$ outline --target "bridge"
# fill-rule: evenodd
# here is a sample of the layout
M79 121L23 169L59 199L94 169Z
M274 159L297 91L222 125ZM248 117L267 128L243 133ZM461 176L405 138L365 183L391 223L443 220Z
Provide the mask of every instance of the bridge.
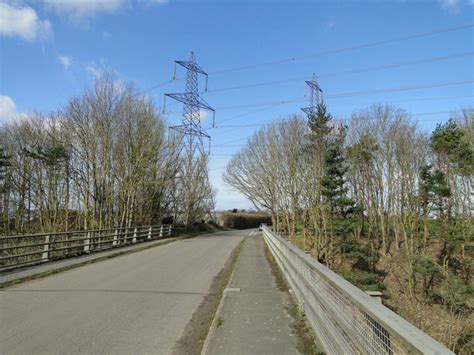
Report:
M202 352L206 354L300 353L297 336L290 326L295 321L288 310L294 301L306 316L319 349L329 354L452 354L448 349L318 262L269 229L238 231L225 231L193 237L169 225L97 230L1 237L0 276L0 354L69 354L129 353L189 354ZM278 285L264 251L264 246L269 251L290 288L290 293Z

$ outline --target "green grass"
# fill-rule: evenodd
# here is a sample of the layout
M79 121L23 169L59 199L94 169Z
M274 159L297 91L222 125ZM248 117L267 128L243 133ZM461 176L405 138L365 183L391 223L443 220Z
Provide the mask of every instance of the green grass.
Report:
M219 316L216 320L216 324L215 322L216 327L219 327L223 325L223 319L220 317Z

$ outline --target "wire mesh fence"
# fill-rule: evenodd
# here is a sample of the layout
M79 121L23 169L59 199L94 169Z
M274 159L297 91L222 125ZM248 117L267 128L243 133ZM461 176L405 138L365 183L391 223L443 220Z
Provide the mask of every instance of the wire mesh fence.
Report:
M280 236L274 233L268 228L264 226L263 231L266 242L279 265L315 333L322 348L329 354L453 354L450 350L372 298L367 294L324 266Z
M172 225L154 225L152 226L142 226L127 228L121 228L77 231L10 236L0 237L0 271L20 266L30 265L43 262L76 256L87 253L121 247L147 241L159 239L171 236L174 230Z

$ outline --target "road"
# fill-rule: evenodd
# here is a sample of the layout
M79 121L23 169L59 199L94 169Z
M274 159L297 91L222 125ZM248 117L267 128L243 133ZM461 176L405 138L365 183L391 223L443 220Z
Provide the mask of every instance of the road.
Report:
M208 293L213 279L224 266L231 253L248 231L233 231L213 234L180 241L84 266L41 279L29 282L0 291L0 354L35 354L39 353L56 354L112 353L133 354L155 353L166 354L171 352L200 303Z

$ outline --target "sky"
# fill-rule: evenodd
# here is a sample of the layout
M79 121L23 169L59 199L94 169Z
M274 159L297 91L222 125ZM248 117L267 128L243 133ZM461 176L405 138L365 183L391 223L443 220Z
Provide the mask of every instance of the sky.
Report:
M430 131L439 123L447 120L451 112L474 102L474 0L316 1L264 0L101 0L0 0L0 123L32 111L48 113L66 104L69 98L80 93L103 70L115 73L121 80L133 82L139 90L146 90L158 107L162 107L164 93L184 92L185 71L178 69L177 80L172 81L174 60L188 60L190 51L194 51L199 65L209 73L208 92L201 95L216 111L216 128L210 128L210 115L203 119L203 125L212 137L210 168L211 181L217 190L216 204L218 209L251 208L251 203L222 182L222 173L233 153L237 152L262 123L300 112L300 108L308 105L303 82L316 73L330 112L337 118L349 118L350 114L376 103L390 104L408 110L422 129ZM166 118L170 125L179 124L183 107L168 101ZM204 89L204 81L200 81L200 88Z

